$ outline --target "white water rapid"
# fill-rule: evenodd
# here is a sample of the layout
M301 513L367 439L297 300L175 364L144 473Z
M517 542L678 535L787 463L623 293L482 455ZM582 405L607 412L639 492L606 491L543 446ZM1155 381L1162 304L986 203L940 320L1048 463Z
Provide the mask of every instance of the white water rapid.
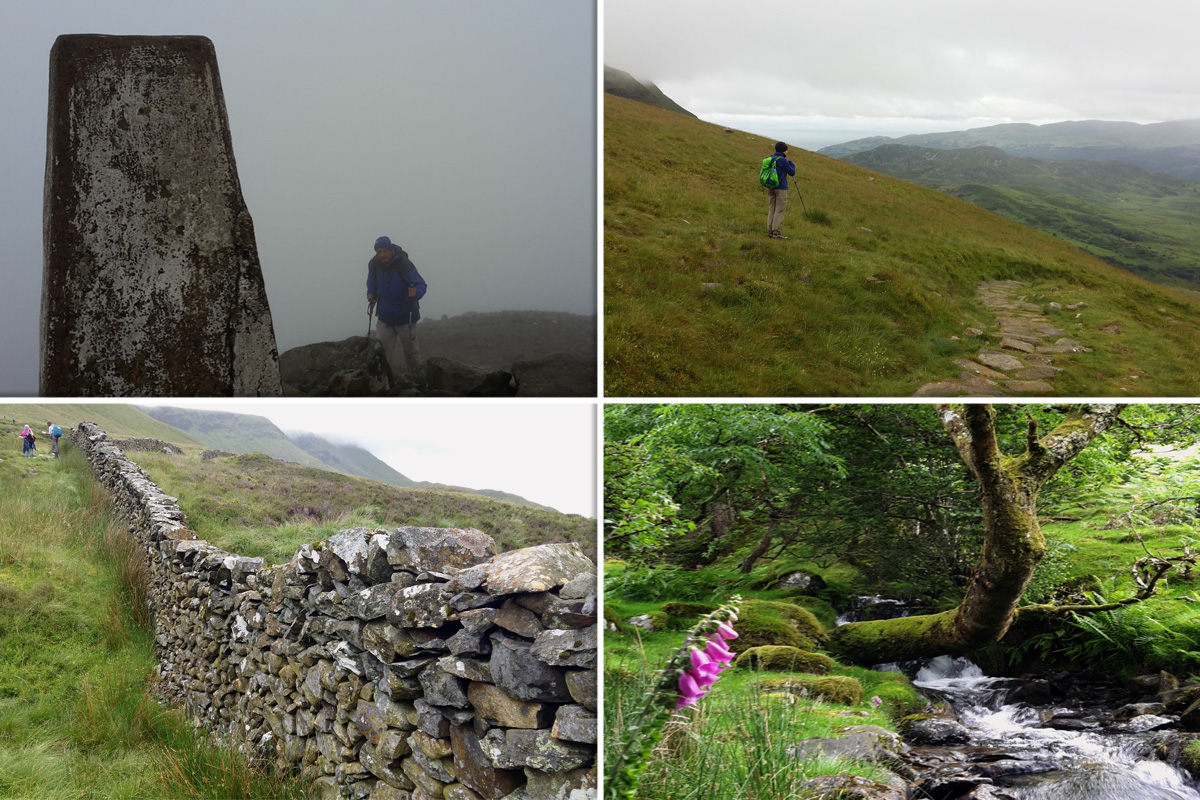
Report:
M960 722L971 730L971 744L955 748L997 765L1010 760L1034 766L1030 771L996 782L996 796L1024 800L1200 800L1197 782L1168 763L1154 759L1148 741L1154 734L1059 730L1041 726L1045 713L1023 705L1004 705L1003 679L985 677L978 667L966 660L941 657L920 670L914 682L919 687L945 697L954 706Z

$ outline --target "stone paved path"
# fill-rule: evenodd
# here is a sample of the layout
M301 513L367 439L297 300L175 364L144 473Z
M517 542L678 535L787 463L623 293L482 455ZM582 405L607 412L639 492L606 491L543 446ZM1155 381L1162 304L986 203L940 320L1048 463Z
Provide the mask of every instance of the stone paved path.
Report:
M996 315L995 322L986 332L968 328L966 334L980 335L986 333L993 345L982 349L972 358L959 358L952 363L960 369L959 378L925 384L914 393L915 397L970 396L1044 396L1054 394L1053 380L1069 361L1062 358L1072 353L1091 352L1089 348L1072 339L1043 316L1041 306L1027 301L1019 291L1028 285L1015 281L994 281L978 285L977 295L983 305ZM1067 311L1073 311L1087 304L1066 305Z

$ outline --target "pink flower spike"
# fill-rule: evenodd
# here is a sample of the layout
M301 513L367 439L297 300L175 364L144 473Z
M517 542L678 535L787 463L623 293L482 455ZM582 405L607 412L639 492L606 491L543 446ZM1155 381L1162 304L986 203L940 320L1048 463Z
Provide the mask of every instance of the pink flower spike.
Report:
M689 656L692 669L698 672L708 667L713 664L713 659L702 650L698 648L693 648L690 652Z
M728 663L733 660L733 653L726 647L721 639L715 637L709 641L705 649L706 654L711 658L717 661Z
M723 622L718 624L717 632L722 638L728 640L738 638L738 634L736 632L729 624Z
M687 671L681 671L679 678L679 689L684 698L691 697L699 697L702 693L696 679Z

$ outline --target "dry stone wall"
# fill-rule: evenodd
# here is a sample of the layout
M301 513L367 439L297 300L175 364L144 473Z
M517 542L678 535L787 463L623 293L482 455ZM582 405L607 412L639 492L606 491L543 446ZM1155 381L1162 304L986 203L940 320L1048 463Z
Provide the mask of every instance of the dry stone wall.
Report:
M476 530L404 527L389 531L358 528L344 530L324 542L302 546L286 565L266 566L262 559L237 556L195 538L178 506L94 424L85 422L71 432L71 440L86 452L96 477L111 493L148 562L162 694L219 737L244 744L253 756L291 763L312 778L317 796L377 800L594 800L596 793L597 670L596 567L574 544L552 544L497 554L492 538Z

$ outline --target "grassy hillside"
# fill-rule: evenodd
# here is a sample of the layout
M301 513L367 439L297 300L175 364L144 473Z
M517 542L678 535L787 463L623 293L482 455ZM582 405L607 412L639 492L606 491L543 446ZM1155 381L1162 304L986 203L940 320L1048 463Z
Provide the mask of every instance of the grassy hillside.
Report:
M241 452L261 452L273 457L312 467L325 468L330 466L293 443L284 432L266 418L261 416L158 406L141 408L147 415L179 430L208 448Z
M696 116L675 102L662 92L654 83L640 81L628 73L606 65L604 69L604 91L615 95L662 108L692 117Z
M848 162L953 194L1020 223L1059 236L1103 260L1153 281L1192 290L1200 289L1200 185L1119 162L1068 161L1014 157L995 147L946 150L890 144L845 157Z
M772 152L773 142L616 97L605 96L605 386L608 396L909 396L921 385L959 374L952 361L973 354L979 344L962 335L965 327L986 327L994 318L975 296L980 282L1022 280L1034 302L1088 303L1072 336L1094 351L1073 356L1070 368L1056 379L1055 394L1066 396L1123 395L1122 381L1141 370L1137 391L1147 396L1193 396L1200 387L1194 365L1200 356L1200 305L1183 293L1149 283L1101 262L1068 243L1024 227L956 198L795 148L800 196L792 194L784 226L785 242L766 237L767 202L756 181L759 162ZM1112 322L1123 331L1119 340L1098 331Z
M328 466L346 473L365 477L394 486L409 487L417 484L363 448L352 444L334 443L322 437L306 433L291 433L289 438L295 445Z
M113 438L141 437L162 439L184 447L202 448L202 444L178 429L150 417L136 407L126 404L74 403L0 403L0 431L7 431L15 425L18 432L24 424L29 424L39 436L39 447L41 442L41 432L46 430L46 421L52 421L65 431L85 420L95 422Z

